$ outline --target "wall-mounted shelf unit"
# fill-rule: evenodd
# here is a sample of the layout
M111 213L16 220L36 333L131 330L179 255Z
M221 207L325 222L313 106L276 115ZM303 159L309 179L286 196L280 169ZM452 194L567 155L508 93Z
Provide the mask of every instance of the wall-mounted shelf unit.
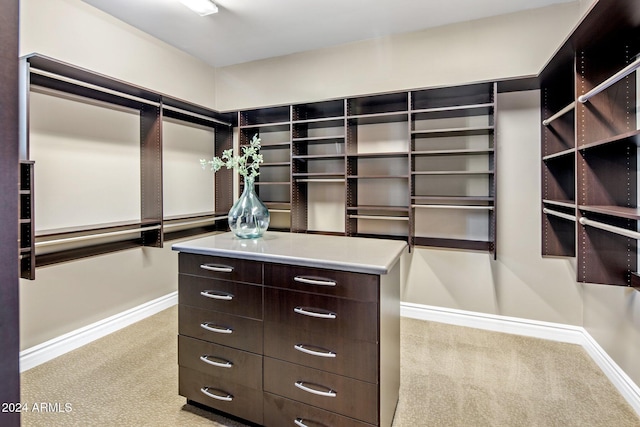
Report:
M638 75L640 47L640 4L632 0L602 0L596 3L549 63L541 75L542 93L542 254L577 257L577 280L581 282L638 287L638 229L640 217L638 209L638 147L640 133L638 119Z
M265 162L260 167L260 174L255 181L256 193L274 215L271 216L270 230L289 231L291 220L291 129L290 106L282 106L241 111L238 113L239 133L239 142L241 148L248 145L255 134L261 138L261 153ZM244 184L241 178L241 192Z
M412 232L412 243L416 245L437 246L489 251L495 255L496 231L496 214L495 210L496 184L495 173L496 159L495 117L497 88L494 83L477 84L447 88L429 89L411 92L410 131L411 139L410 156L412 176L411 182Z
M205 214L196 213L166 219L168 225L180 225L180 232L172 232L169 226L165 231L163 214L162 123L164 117L208 127L215 130L215 149L220 155L223 149L231 147L235 114L223 114L180 99L156 92L38 54L31 54L21 59L21 141L20 158L25 161L30 160L29 119L29 99L32 88L37 88L55 96L65 97L69 96L90 104L95 102L134 110L139 113L140 137L140 181L131 185L140 185L140 220L133 223L97 224L54 230L35 230L31 237L38 248L32 267L49 264L141 245L145 246L162 247L164 240L213 230L224 226L220 213L226 213L231 205L230 173L220 172L216 178L216 211Z
M373 95L251 110L239 114L241 146L257 131L271 130L281 135L263 144L265 160L259 181L260 195L272 212L291 213L291 231L399 239L418 245L489 251L495 254L495 182L496 148L495 131L496 83L481 83L463 86ZM276 199L261 192L268 188L286 187L283 170L290 165L291 199ZM283 168L277 178L269 172L278 168ZM271 150L279 150L278 156L271 156ZM285 136L290 127L290 140Z
M346 234L352 236L395 238L409 241L410 232L409 228L410 216L408 192L410 172L409 168L408 143L409 94L404 92L350 98L347 103L346 176Z

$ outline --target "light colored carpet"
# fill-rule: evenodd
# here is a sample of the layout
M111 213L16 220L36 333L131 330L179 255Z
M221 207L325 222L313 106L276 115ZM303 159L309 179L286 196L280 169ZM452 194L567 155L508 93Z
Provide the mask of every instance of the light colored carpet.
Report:
M613 427L640 426L640 420L582 348L578 346L402 318L402 382L399 402L393 427L426 426L540 426ZM26 372L22 376L22 401L30 410L22 414L22 425L42 427L69 426L215 426L238 427L242 424L186 404L177 391L177 308L174 307ZM46 412L32 412L33 404L46 403Z

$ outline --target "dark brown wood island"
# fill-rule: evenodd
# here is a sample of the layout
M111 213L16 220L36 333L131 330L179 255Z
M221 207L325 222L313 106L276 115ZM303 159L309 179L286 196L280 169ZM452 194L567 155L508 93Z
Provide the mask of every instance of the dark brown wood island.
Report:
M175 244L171 247L179 253L179 393L187 399L263 426L391 426L398 399L400 376L400 258L407 248L406 242L353 237L267 232L261 239L241 240L229 232Z

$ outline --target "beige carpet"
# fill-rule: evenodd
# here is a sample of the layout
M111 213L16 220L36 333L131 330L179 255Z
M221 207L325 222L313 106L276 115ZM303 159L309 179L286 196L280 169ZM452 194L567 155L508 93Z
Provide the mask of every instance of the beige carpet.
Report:
M578 346L409 319L402 319L402 385L394 427L425 426L542 426L611 427L640 426L640 420L582 348ZM22 374L22 401L30 411L22 414L22 425L43 427L66 426L219 426L238 427L242 424L185 404L185 399L177 395L177 311L174 307ZM45 411L33 412L34 403Z

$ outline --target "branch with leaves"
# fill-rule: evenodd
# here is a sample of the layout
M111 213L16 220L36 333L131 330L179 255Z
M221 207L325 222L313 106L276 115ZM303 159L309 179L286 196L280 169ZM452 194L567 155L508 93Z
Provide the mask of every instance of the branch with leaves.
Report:
M208 164L212 171L216 172L224 166L228 169L234 169L241 175L247 178L254 178L259 175L259 166L263 161L263 156L259 152L261 145L261 140L256 133L253 137L248 146L242 147L242 155L233 156L233 149L224 150L221 157L214 157L210 160L200 159L201 166L204 170Z

